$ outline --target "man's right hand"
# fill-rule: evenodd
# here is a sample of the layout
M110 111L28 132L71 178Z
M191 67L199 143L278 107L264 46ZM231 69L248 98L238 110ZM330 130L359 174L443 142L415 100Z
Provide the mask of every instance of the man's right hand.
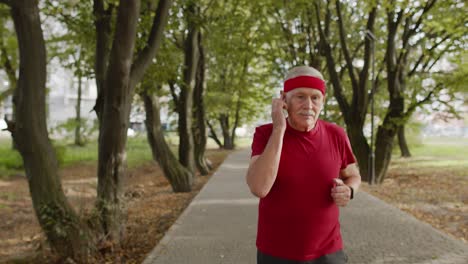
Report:
M283 131L287 130L286 129L286 121L285 116L282 109L286 109L286 103L280 98L274 98L272 101L272 111L271 113L272 117L273 129L280 129Z

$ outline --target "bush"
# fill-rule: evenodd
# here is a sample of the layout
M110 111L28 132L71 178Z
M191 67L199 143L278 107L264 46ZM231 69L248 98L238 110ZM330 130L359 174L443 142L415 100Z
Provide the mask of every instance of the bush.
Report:
M0 161L1 167L2 167L9 170L23 170L24 168L23 160L19 151L12 149L3 149L0 151L1 153L1 157ZM57 159L58 165L59 166L63 165L65 160L66 150L66 146L63 145L53 144L53 147L55 151Z
M2 150L1 161L2 167L7 168L5 169L18 170L23 169L23 161L21 156L19 152L16 150L9 149L9 151L7 150Z
M58 164L59 167L64 164L66 156L66 152L67 150L66 146L62 145L54 144L53 145L55 151Z

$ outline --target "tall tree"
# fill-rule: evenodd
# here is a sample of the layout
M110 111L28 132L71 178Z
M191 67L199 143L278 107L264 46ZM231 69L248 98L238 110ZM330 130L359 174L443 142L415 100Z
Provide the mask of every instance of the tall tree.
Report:
M46 92L45 86L46 76L46 50L42 30L37 0L23 0L21 1L1 1L10 5L18 41L20 66L18 82L14 95L14 105L17 115L14 123L10 123L9 127L16 145L21 154L25 167L34 210L40 225L45 233L50 244L61 256L67 256L83 261L94 248L94 238L86 224L81 221L68 202L64 194L57 171L57 163L56 154L49 139L46 124L45 96Z
M112 48L107 52L108 31L106 27L98 33L97 50L96 76L100 94L96 107L100 121L97 210L99 215L97 229L92 231L81 222L66 200L57 173L57 160L53 149L48 138L45 119L45 84L46 60L44 39L42 33L37 1L31 0L21 1L1 1L11 6L11 11L17 34L20 56L20 75L15 95L15 106L18 111L18 120L9 126L23 158L29 183L34 207L40 223L53 247L62 256L67 256L84 263L89 252L96 249L95 231L101 235L99 239L109 240L119 246L122 230L122 222L121 182L124 174L126 136L131 103L134 90L158 50L171 1L165 0L159 1L154 18L151 33L144 48L136 53L136 60L132 63L141 1L119 1L115 30L113 35ZM107 15L103 2L96 0L95 5L97 11L103 11ZM102 16L97 16L97 29L101 29ZM107 57L110 61L101 61Z
M148 141L151 148L154 160L158 162L171 185L174 192L188 192L192 190L193 174L180 164L167 143L164 137L164 132L161 124L160 113L160 105L157 93L161 88L161 85L155 85L149 82L145 82L140 95L144 102L146 116L145 125L146 123Z
M202 38L203 38L201 29L197 37L197 44L199 51L199 57L195 79L195 83L193 101L193 116L194 122L192 127L194 140L194 157L196 166L201 175L207 175L211 167L205 156L205 151L207 142L206 129L206 120L204 96L205 92L205 75L206 61L204 48Z
M109 11L103 9L104 5L102 1L95 0L97 40L96 45L97 52L96 79L99 90L95 108L100 122L98 172L98 189L97 206L99 214L100 226L109 240L118 244L123 233L122 218L121 186L124 173L126 155L125 149L130 110L136 85L140 82L146 70L150 65L160 46L163 35L163 30L167 22L169 7L173 1L167 0L159 0L149 36L143 49L139 50L134 61L133 57L137 28L137 23L140 13L140 1L123 1L119 3L116 23L110 56L106 55L106 45L108 34L107 28L108 24L102 25L103 21ZM98 77L102 70L106 73L105 78ZM101 61L108 57L110 61Z
M315 3L315 11L318 23L322 53L326 58L328 74L334 89L333 93L341 110L353 148L358 160L362 177L368 180L367 165L369 146L363 132L369 100L380 100L385 107L380 110L387 111L379 128L376 141L376 182L381 182L385 176L390 160L394 138L397 133L397 128L405 124L413 112L422 105L431 102L432 96L442 88L439 84L430 87L417 85L408 89L405 83L415 78L427 78L427 75L441 58L459 48L460 28L462 23L434 17L453 12L457 17L460 13L456 11L457 1L435 4L437 1L426 1L422 4L413 4L409 5L388 1L381 4L373 2L346 3L334 0L335 13L331 7L332 3L328 0L325 6ZM376 53L377 70L375 87L386 86L389 92L388 97L376 97L376 90L369 88L370 78L369 69L371 61L372 45L375 45ZM349 24L360 26L362 30L347 31L344 25ZM377 14L385 9L388 18L385 22ZM377 37L376 41L372 42L368 32ZM452 29L444 33L441 29L448 26ZM343 89L347 85L352 86L350 90ZM382 36L387 37L386 41L381 41Z
M266 111L266 105L270 104L273 88L278 85L271 76L273 62L266 60L270 51L263 48L269 44L269 30L273 30L268 22L268 13L265 2L256 2L243 1L235 3L229 2L215 3L210 14L211 20L210 24L207 28L207 41L206 45L207 53L207 94L206 98L208 122L211 137L220 144L221 142L216 133L221 130L223 139L222 148L231 149L235 148L236 130L240 125L256 119Z
M122 179L124 175L125 157L125 147L127 136L128 121L132 98L132 88L130 84L131 76L131 63L133 54L140 3L136 1L120 1L118 9L115 34L113 39L103 91L101 91L102 101L101 111L98 116L100 120L99 140L97 208L99 213L100 226L108 239L118 245L122 234L122 206L121 195Z
M169 85L173 100L168 102L169 112L174 112L179 113L179 97L182 80L181 76L183 71L184 60L183 37L179 37L180 28L184 27L185 19L178 16L182 2L176 2L178 5L173 5L170 11L171 16L168 22L168 27L165 39L162 43L161 50L156 57L156 61L146 73L142 84L139 88L138 92L144 104L146 115L147 138L153 154L153 159L158 162L170 184L174 192L188 192L192 190L193 176L194 174L182 165L167 142L165 136L166 132L162 125L161 118L161 101L169 95L167 87Z
M428 0L421 4L407 5L403 6L391 0L386 7L386 50L385 63L387 75L387 87L389 98L389 106L382 123L378 128L376 143L376 182L382 182L385 177L390 162L394 139L400 127L406 123L417 108L432 101L432 97L445 87L441 84L426 86L422 85L420 89L410 91L407 86L408 81L416 77L420 78L432 72L435 65L445 56L464 48L461 41L466 31L464 27L464 13L458 10L459 1L446 1ZM448 20L446 14L452 14Z
M179 105L178 106L179 117L178 121L179 141L179 160L191 173L195 173L194 145L192 131L192 120L193 92L195 84L195 77L198 65L199 53L197 37L200 29L196 19L199 8L194 1L188 0L184 10L184 17L187 21L187 34L184 43L184 59L183 80L178 101Z
M368 171L369 146L363 131L364 124L365 124L369 100L375 91L369 89L369 70L371 65L370 61L372 54L372 39L366 38L361 42L356 43L353 47L350 45L349 34L345 28L345 16L342 11L343 7L341 1L335 1L335 6L337 21L337 32L339 39L338 45L344 58L344 62L339 61L336 57L332 48L330 27L332 22L330 3L328 0L325 10L325 22L323 26L319 23L317 23L323 53L326 59L328 72L333 86L333 94L340 108L353 149L359 164L360 174L367 181ZM377 6L371 6L366 16L367 18L363 31L373 33L377 10ZM346 72L348 75L349 83L352 88L352 94L350 97L345 90L342 76ZM316 1L315 6L315 10L317 21L321 21L320 13L322 8ZM355 66L356 59L362 59L363 65L360 69Z

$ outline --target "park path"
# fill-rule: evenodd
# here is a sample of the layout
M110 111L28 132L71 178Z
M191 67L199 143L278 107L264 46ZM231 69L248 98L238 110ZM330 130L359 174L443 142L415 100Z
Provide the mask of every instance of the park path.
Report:
M246 149L235 152L229 156L178 219L158 245L147 257L144 264L244 264L254 264L256 260L255 238L256 232L258 199L250 193L245 183L245 175L248 165L250 151ZM468 264L468 245L441 232L375 197L360 191L349 206L341 210L341 222L345 251L349 255L349 264Z

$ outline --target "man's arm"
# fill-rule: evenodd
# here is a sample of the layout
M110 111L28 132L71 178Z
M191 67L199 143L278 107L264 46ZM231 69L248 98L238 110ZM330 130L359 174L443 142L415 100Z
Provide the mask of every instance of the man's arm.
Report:
M252 157L250 163L246 178L250 190L256 197L263 198L268 194L275 181L277 175L283 142L284 129L277 128L279 129L274 128L267 144L262 154L258 155Z
M339 206L346 206L349 201L351 197L351 191L350 187L353 188L354 194L355 196L357 192L361 183L361 178L358 167L357 167L356 163L352 163L354 164L349 164L346 168L341 170L339 179L335 179L336 185L332 190L331 194L335 202Z
M252 157L249 166L246 178L247 183L252 193L259 198L265 197L269 192L274 183L277 175L282 148L284 134L286 129L286 121L282 111L286 106L284 100L281 98L276 98L272 100L272 116L273 130L266 146L262 154L258 155Z

